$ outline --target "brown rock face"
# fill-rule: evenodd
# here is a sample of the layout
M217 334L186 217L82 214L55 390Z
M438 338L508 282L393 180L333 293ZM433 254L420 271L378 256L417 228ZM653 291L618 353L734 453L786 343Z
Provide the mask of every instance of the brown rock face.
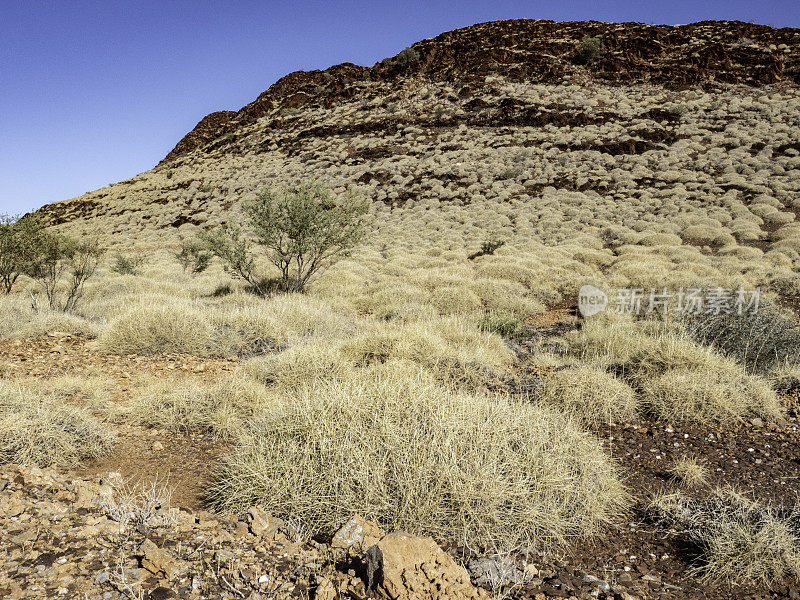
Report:
M387 600L449 600L468 599L475 600L487 597L486 592L473 586L466 570L460 566L430 538L410 535L402 532L396 532L383 537L377 546L382 556L380 573L376 580L376 591Z
M360 82L383 82L397 84L410 79L450 82L463 89L491 74L501 75L509 80L552 83L589 77L610 84L652 83L678 88L694 85L741 84L756 86L781 82L800 83L800 29L776 28L735 21L708 21L676 26L634 23L565 22L520 19L482 23L445 33L413 44L416 60L406 61L389 58L371 67L343 63L322 71L296 71L280 79L254 101L238 111L223 111L212 113L201 120L159 164L165 164L198 148L223 143L223 138L235 139L237 131L277 108L288 109L331 105L358 95ZM587 65L578 54L584 39L599 38L603 51Z
M231 119L237 114L236 111L218 111L209 114L205 117L185 136L178 143L175 147L165 158L163 162L169 162L174 156L179 156L193 149L204 145L212 141L224 132L226 127Z

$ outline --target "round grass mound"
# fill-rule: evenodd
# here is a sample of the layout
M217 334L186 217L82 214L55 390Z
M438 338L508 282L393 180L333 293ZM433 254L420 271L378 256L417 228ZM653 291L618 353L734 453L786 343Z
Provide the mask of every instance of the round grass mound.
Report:
M101 456L111 451L116 438L110 433L84 409L64 404L61 397L32 390L17 384L8 383L0 385L0 464L13 463L43 467L74 467L84 460Z
M539 400L546 404L562 408L586 422L620 422L631 419L636 415L638 403L633 389L613 375L599 369L581 366L574 369L564 369L556 372L549 377L539 395Z
M436 540L511 547L564 541L567 537L594 533L624 508L624 489L600 443L577 427L564 413L530 404L453 392L437 386L428 375L406 363L388 363L341 380L321 382L298 389L289 399L276 392L265 402L263 415L239 438L239 445L224 461L209 496L216 510L238 514L257 504L274 514L302 520L314 534L333 532L354 514L360 514L384 527L435 536Z
M124 355L130 354L149 355L165 353L181 353L207 356L213 340L213 331L202 314L188 306L177 304L171 305L139 306L125 313L113 320L99 338L99 347L101 351L111 354Z
M676 369L645 382L642 388L642 399L645 409L657 417L668 420L687 421L702 423L732 423L753 416L758 416L773 419L779 416L781 411L780 402L767 382L760 377L733 372L707 372L698 370Z

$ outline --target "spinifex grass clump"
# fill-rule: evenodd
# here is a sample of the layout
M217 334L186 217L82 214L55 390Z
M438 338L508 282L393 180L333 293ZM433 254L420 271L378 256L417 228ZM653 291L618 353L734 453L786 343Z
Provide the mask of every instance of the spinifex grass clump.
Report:
M256 503L276 515L298 517L315 533L332 532L355 513L389 528L434 536L437 540L488 545L541 544L596 532L624 507L624 490L600 444L577 428L563 413L523 403L446 391L412 364L389 362L340 379L301 386L289 397L277 390L264 400L263 414L240 438L239 445L223 464L210 498L217 509L238 514Z
M573 369L567 368L559 371L548 377L537 398L546 404L560 407L584 421L591 422L622 422L635 416L638 406L638 402L632 389L623 381L613 375L591 367L581 366Z
M641 409L653 416L667 420L688 421L703 423L734 423L750 416L776 418L781 412L780 402L764 377L748 374L742 365L731 358L721 355L712 347L702 345L670 324L626 321L614 322L593 321L586 324L582 330L568 333L565 337L573 353L581 358L606 367L631 385L641 398Z
M53 394L48 394L43 390L32 390L13 382L0 384L0 464L12 462L43 467L56 466L72 467L86 459L99 457L109 452L116 439L95 419L90 415L89 410L65 404L63 398Z
M778 365L800 362L800 327L797 320L774 305L768 304L760 307L757 312L748 311L711 314L687 315L685 321L687 329L693 337L702 343L712 345L721 352L733 358L755 372L763 373Z
M706 580L718 583L773 586L780 585L796 585L800 579L800 534L797 509L784 509L761 504L727 488L715 490L706 500L698 501L679 493L661 496L652 503L650 509L654 516L670 528L684 532L689 539L701 547L703 564L697 568Z

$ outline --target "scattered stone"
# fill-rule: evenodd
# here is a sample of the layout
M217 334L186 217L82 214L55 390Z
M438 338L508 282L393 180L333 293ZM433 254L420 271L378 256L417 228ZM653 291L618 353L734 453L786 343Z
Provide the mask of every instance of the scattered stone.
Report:
M334 536L330 545L334 548L338 548L347 549L352 548L358 551L366 551L366 549L376 544L386 533L375 524L365 520L359 516L353 516Z
M158 575L163 574L167 579L171 579L177 574L178 566L173 558L165 551L157 547L151 540L146 539L140 548L140 554L142 567L151 573Z
M253 535L268 539L274 539L279 529L285 525L284 521L271 515L259 507L253 506L247 511L247 520L250 531Z
M506 586L517 585L524 583L527 575L512 563L505 561L487 557L482 558L474 559L469 562L467 567L474 584L488 590L495 590Z

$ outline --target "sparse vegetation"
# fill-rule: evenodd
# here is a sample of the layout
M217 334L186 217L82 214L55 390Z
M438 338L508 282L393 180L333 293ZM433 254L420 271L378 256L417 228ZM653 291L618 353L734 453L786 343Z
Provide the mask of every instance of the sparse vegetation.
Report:
M768 51L754 35L747 60L770 56L786 63L781 85L731 85L735 64L713 86L602 83L631 54L622 38L593 23L594 39L559 38L556 54L590 66L585 70L558 59L550 70L537 68L550 54L528 55L525 37L495 50L498 64L469 63L469 78L448 80L452 46L440 53L433 39L385 60L373 79L348 66L300 76L300 94L250 106L210 144L150 172L41 211L53 225L45 230L28 217L0 225L0 338L0 378L10 386L21 373L38 373L2 424L7 459L70 466L106 448L99 419L176 444L147 452L143 467L166 462L200 441L235 447L222 466L213 497L216 507L241 514L254 502L287 519L284 534L331 532L356 511L388 528L405 527L459 544L515 547L532 541L547 552L536 565L547 569L552 543L600 530L626 503L610 457L625 460L636 502L664 485L684 488L677 520L659 518L705 551L702 573L712 581L785 586L795 578L796 510L750 506L708 488L733 474L761 497L790 498L791 467L787 452L794 440L800 382L797 316L770 305L757 315L625 315L612 308L588 318L568 315L581 285L598 286L613 301L620 290L640 291L645 314L650 290L761 289L774 303L793 307L800 289L799 154L794 123L800 106L790 46ZM600 544L596 563L632 565L633 593L641 582L634 562L664 577L643 586L658 595L674 582L690 597L696 581L659 572L681 561L642 560L653 524L623 521L627 553L608 559L616 544ZM122 258L82 280L71 303L75 266L65 251L53 270L36 269L38 252L67 234L78 245L98 234ZM160 495L149 489L132 501L124 493L106 514L148 514L137 503ZM111 380L87 385L52 375L73 368L106 372ZM130 552L118 566L118 592L142 565ZM698 40L719 29L705 24L691 33ZM247 587L231 579L228 595Z

